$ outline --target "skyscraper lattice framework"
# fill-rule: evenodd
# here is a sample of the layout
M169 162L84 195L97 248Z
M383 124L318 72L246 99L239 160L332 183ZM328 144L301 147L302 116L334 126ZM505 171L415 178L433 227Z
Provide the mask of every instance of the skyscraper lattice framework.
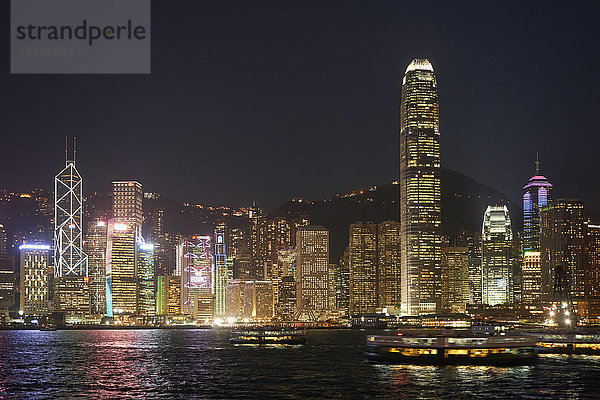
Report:
M88 271L87 256L83 250L82 223L82 179L75 165L75 149L72 160L66 159L66 167L55 176L55 210L54 217L55 225L54 236L55 250L54 255L55 277L88 277ZM67 156L67 148L64 155Z

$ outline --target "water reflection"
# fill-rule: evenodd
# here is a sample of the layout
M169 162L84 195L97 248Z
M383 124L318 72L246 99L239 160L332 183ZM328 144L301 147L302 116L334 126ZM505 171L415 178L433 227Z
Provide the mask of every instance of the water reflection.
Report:
M598 393L600 370L600 357L578 356L569 359L562 356L542 356L537 365L505 368L474 366L425 366L368 364L364 360L365 331L308 331L306 346L266 345L231 345L228 331L208 330L104 330L99 331L0 331L0 398L163 398L167 399L208 398L396 398L404 399L463 398L571 397L590 398Z

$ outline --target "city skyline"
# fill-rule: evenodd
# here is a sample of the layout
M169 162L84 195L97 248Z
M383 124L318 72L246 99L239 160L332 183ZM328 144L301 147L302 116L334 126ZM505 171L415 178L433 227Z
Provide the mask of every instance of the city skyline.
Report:
M396 16L419 14L424 6L382 5L367 7L359 5L348 6L345 12L357 18L357 28L336 14L336 5L323 6L321 18L300 9L293 18L278 7L251 14L242 26L250 37L241 39L235 23L241 11L191 5L187 16L181 8L155 4L156 11L167 18L181 18L181 29L188 34L197 28L208 38L199 45L207 57L187 56L180 43L175 49L178 74L170 74L173 64L157 60L150 76L36 76L27 81L21 76L3 74L0 78L8 93L0 105L6 116L0 122L10 154L0 161L0 167L9 168L23 151L40 161L57 166L64 135L78 137L87 189L109 192L111 179L136 179L167 197L209 204L249 205L254 199L267 210L293 197L319 198L397 179L397 109L402 71L414 56L428 58L438 67L442 123L443 165L494 187L518 203L521 193L516 182L531 174L535 153L539 151L544 170L558 189L556 196L585 198L590 213L599 214L600 195L594 186L580 184L593 178L593 149L597 139L591 134L592 100L597 83L591 70L597 56L592 51L588 63L571 63L592 40L591 24L582 23L562 34L560 17L576 13L584 18L595 12L566 7L561 14L527 5L523 11L541 12L555 23L527 36L529 24L519 16L510 27L503 22L510 7L488 10L464 5L456 24L438 24L458 6L440 5L431 8L431 20L424 21L423 30L411 24L399 29ZM223 150L219 159L205 152L199 164L216 172L206 177L206 188L191 188L176 178L195 167L188 149L218 144ZM45 185L47 171L26 167L5 177L5 185L16 190ZM153 28L153 54L170 54L173 35L159 22ZM316 161L294 182L285 178L284 169L297 176L298 167L287 160L303 160L306 156ZM283 14L290 26L281 39L266 39ZM485 34L463 41L462 17ZM241 53L244 57L239 77L233 78L229 67L217 72L221 66L230 64ZM500 151L488 152L489 141L512 157L504 166ZM531 73L521 74L514 59L526 60ZM356 167L347 160L365 156L367 168ZM573 141L554 147L562 132L568 132ZM225 184L216 178L217 167L226 172L231 184ZM23 98L30 85L40 88L33 99ZM231 16L210 22L204 18L221 14ZM274 180L278 188L256 189ZM205 25L191 24L200 13ZM566 85L560 77L573 77L573 85ZM429 30L413 42L404 39ZM322 145L312 150L307 147L318 139ZM375 29L369 15L382 20ZM293 46L287 51L276 53L287 43ZM352 49L341 39L349 35ZM29 119L23 109L40 117ZM302 76L299 86L291 76ZM509 45L500 45L504 34ZM118 148L107 145L119 140ZM64 96L54 96L59 87ZM306 141L291 141L301 135ZM240 104L254 104L246 110ZM307 43L296 40L301 35ZM528 54L538 44L540 49Z

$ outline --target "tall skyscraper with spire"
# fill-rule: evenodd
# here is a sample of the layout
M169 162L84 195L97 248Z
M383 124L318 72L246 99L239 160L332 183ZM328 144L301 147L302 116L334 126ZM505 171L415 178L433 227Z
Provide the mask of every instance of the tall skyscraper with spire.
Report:
M63 312L68 315L84 315L90 313L90 303L88 283L88 257L83 251L82 220L82 179L75 165L76 148L74 139L72 160L68 158L68 146L65 146L65 167L55 176L54 248L55 286L55 295L54 302L56 310Z
M524 192L523 197L523 219L524 223L523 244L522 285L522 299L524 303L530 304L536 301L541 295L542 280L540 244L541 224L540 215L540 211L549 204L552 185L545 176L540 175L540 167L539 157L536 155L536 173L523 188Z
M403 79L400 115L400 191L401 253L401 287L402 311L410 315L436 312L439 308L441 296L441 177L439 115L437 84L433 67L427 59L415 59L408 66Z

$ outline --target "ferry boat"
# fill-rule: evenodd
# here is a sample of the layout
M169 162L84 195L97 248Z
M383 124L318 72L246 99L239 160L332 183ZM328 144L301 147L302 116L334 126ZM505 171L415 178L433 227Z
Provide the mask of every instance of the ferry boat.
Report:
M302 344L306 343L306 331L298 329L274 328L264 328L245 328L233 330L231 335L230 342L236 344Z
M368 360L379 362L421 364L437 365L441 364L478 365L497 365L526 364L535 362L538 354L536 344L536 339L529 336L515 336L503 335L493 336L475 335L468 333L415 334L399 332L396 336L383 336L371 335L367 336L367 349L366 356Z
M539 353L556 354L573 354L596 355L600 355L600 334L559 333L543 333L534 334L537 340L538 349Z

